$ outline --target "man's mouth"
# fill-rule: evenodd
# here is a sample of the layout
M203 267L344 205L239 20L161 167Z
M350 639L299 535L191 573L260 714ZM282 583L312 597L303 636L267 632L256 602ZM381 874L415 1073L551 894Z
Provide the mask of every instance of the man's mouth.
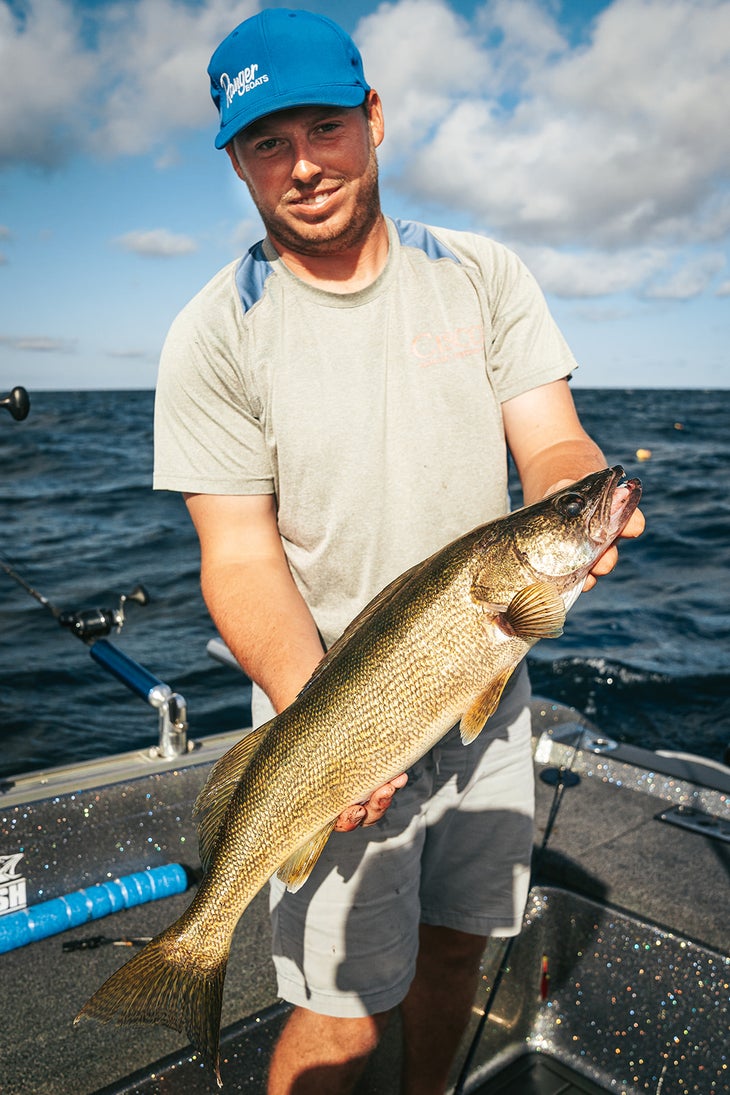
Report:
M304 194L300 193L290 198L287 204L291 207L299 209L310 209L317 210L323 208L327 203L338 191L340 187L335 187L330 189Z
M297 204L320 206L330 197L331 192L322 192L298 199Z

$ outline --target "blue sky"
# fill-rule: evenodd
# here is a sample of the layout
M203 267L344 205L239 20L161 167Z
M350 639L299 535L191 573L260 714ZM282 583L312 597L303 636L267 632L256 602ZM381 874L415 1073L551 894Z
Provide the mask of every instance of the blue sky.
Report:
M384 208L391 214L483 232L512 246L533 269L580 364L574 383L589 387L729 387L730 370L730 0L394 0L311 0L305 7L333 16L353 34L363 53L367 78L385 100L386 138L380 156ZM17 383L29 388L153 388L160 346L175 312L218 270L262 234L256 213L223 154L212 147L217 124L205 72L210 53L230 29L262 6L252 0L0 0L0 394Z

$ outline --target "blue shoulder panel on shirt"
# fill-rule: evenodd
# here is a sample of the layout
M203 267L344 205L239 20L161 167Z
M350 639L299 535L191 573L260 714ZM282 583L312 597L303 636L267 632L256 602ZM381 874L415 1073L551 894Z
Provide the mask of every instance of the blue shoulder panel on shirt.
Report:
M394 221L401 242L404 246L408 246L422 250L430 259L437 259L448 258L461 265L461 261L453 251L435 237L431 231L424 225L418 222L401 220Z
M264 254L263 243L260 241L249 249L248 253L242 258L236 271L235 279L244 311L249 310L263 295L266 280L272 272L271 264Z

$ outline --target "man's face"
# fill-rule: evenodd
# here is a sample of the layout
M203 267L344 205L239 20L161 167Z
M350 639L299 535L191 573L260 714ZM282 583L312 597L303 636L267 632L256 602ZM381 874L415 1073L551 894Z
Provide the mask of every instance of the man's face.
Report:
M371 91L363 108L308 106L278 112L261 119L236 136L226 149L238 174L246 183L273 243L302 255L340 254L364 240L380 215L375 149L383 137L382 113L377 95Z

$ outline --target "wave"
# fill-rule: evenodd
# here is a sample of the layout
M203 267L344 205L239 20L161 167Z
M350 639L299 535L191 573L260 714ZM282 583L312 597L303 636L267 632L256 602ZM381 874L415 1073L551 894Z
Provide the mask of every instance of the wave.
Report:
M712 759L723 760L730 743L730 676L725 672L671 674L650 670L603 657L571 656L549 660L532 657L528 659L533 689L536 693L574 707L583 713L605 733L619 741L642 746L649 749L671 749L697 752Z

